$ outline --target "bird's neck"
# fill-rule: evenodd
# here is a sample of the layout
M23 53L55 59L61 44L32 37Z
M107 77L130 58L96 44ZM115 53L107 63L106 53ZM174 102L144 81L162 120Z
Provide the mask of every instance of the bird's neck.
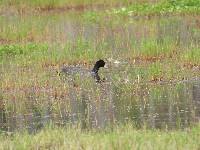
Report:
M99 68L95 66L94 67L92 70L92 72L97 73L98 73Z

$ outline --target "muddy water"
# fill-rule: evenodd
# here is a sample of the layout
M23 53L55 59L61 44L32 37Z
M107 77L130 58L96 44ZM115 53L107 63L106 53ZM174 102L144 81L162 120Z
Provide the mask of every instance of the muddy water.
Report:
M79 82L80 86L65 83L61 85L61 89L55 94L56 85L50 85L46 89L31 87L27 89L2 89L0 96L0 129L7 131L23 130L26 129L31 132L37 131L39 129L50 123L62 126L69 125L79 125L83 128L102 128L111 127L115 125L130 122L139 128L146 126L149 128L167 128L171 129L184 128L194 124L200 120L200 79L170 83L167 82L159 84L146 82L140 83L134 83L116 82L113 78L99 86L91 81ZM55 19L47 18L45 24L46 30L41 31L43 36L33 36L30 41L47 41L51 43L58 42L62 44L69 42L77 44L77 40L81 38L93 45L95 49L100 50L106 48L111 55L122 60L121 55L123 51L134 49L140 51L143 46L142 41L152 39L162 44L168 41L170 45L175 43L177 47L186 48L192 45L199 46L200 38L196 31L199 27L199 18L191 17L156 17L152 18L144 17L134 17L126 18L122 21L113 19L110 24L106 20L102 24L96 23L92 23L86 20L79 21L74 17L68 17L60 15ZM49 76L49 80L56 80L59 82L61 81L57 78ZM112 71L108 73L108 78L113 73L117 73ZM59 95L60 91L67 91ZM4 71L7 68L2 67Z

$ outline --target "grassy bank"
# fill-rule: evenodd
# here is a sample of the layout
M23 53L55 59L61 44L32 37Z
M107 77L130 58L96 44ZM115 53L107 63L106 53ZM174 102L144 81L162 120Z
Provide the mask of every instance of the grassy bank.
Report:
M67 8L79 6L80 9L80 6L85 7L89 5L93 6L97 5L110 6L116 6L132 4L138 3L151 3L155 1L150 2L147 0L139 1L141 0L134 0L130 1L126 0L112 0L108 1L104 0L83 0L85 1L79 0L72 0L74 1L66 0L33 0L35 1L29 0L2 0L0 3L2 5L8 6L23 7L41 8L47 8L52 9L60 7L60 8L65 7L69 7Z
M111 132L110 130L104 131L81 131L80 129L70 128L72 129L60 128L47 128L35 134L21 133L16 133L12 136L8 136L0 135L0 145L1 149L14 149L18 150L33 149L95 149L99 150L116 149L122 149L126 150L133 149L147 150L145 149L154 150L188 150L186 149L194 150L198 150L200 147L200 140L199 142L200 134L200 126L194 127L186 131L180 131L182 130L174 131L170 131L148 130L147 129L137 130L135 129L129 125L130 126L123 126L114 128Z
M199 14L200 6L200 1L192 0L168 0L166 1L160 1L154 4L150 4L146 3L142 4L136 4L121 8L122 9L115 9L114 8L113 13L127 16L136 15L153 15L172 14L182 14L180 13L187 14Z
M171 0L151 1L145 0L141 1L135 0L131 1L123 0L122 1L118 0L104 1L106 0L96 0L98 1L88 0L83 1L77 0L73 1L65 0L57 0L59 1L51 0L38 0L34 1L28 0L2 0L0 3L0 7L3 8L17 9L19 14L24 14L28 8L29 12L31 8L33 11L34 9L39 11L60 10L62 11L74 9L77 10L82 10L90 8L104 8L108 9L109 14L118 14L130 16L131 15L146 15L159 14L174 13L199 14L200 7L200 3L199 0ZM116 9L112 9L112 7L116 7Z
M69 6L67 7L80 5L83 6L89 5L102 4L118 4L123 3L121 4L126 4L128 3L127 0L119 1L121 0L110 0L112 1L99 0L93 1L95 0L83 0L85 1L79 0L72 0L74 1L66 0L33 0L35 1L29 0L2 0L0 3L0 4L10 6L14 6L18 7L23 6L37 8L37 7L42 8L51 8L62 7Z

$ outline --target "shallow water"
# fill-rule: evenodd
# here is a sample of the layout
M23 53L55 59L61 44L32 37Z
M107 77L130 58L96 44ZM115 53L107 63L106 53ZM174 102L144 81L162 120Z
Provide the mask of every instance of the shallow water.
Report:
M119 20L108 18L113 21L98 23L92 22L80 18L79 14L74 15L60 14L54 16L48 16L42 21L36 15L31 19L36 20L44 26L46 30L41 30L40 36L32 36L31 42L39 42L60 43L64 45L69 41L77 45L77 40L83 40L88 42L82 48L87 48L91 43L96 50L108 50L108 56L124 61L125 70L119 66L108 72L104 73L108 80L100 86L91 81L78 82L78 87L70 83L64 83L54 76L51 70L43 73L48 76L48 80L54 80L60 84L51 83L43 87L37 87L37 83L41 81L35 76L28 79L36 84L22 89L16 86L24 79L15 78L15 67L10 64L2 65L0 72L7 72L11 71L12 77L16 83L14 87L9 89L2 89L2 93L0 93L0 129L7 131L11 131L28 129L31 132L36 131L49 123L55 124L60 126L71 125L79 125L83 128L98 128L102 129L108 127L129 122L133 123L136 127L140 128L145 126L149 128L164 128L172 129L189 127L200 120L200 80L192 78L184 81L152 83L142 79L138 81L130 77L126 80L126 75L133 68L122 58L130 54L126 51L134 50L139 54L143 49L144 44L147 47L156 41L158 45L175 45L181 49L193 46L199 46L200 40L199 32L194 32L199 29L199 17L182 16L148 17L130 17ZM5 24L10 24L10 30L15 22L11 15ZM30 19L21 17L16 20L24 21ZM116 73L120 79L112 77ZM134 67L141 67L145 68L145 66L138 66L135 63ZM16 41L21 43L21 38ZM150 39L152 41L144 43ZM34 30L34 25L31 26Z
M149 128L174 129L179 128L183 128L191 126L200 120L200 79L194 79L194 80L177 83L150 84L138 83L128 85L124 84L118 84L110 82L106 82L101 85L84 83L79 87L75 87L74 85L68 87L68 92L64 95L57 97L48 95L53 89L39 91L34 88L26 92L25 103L23 106L15 101L13 101L11 107L4 110L2 104L1 108L2 108L0 112L1 116L0 122L1 128L8 131L28 129L31 133L50 123L56 124L60 126L71 125L79 125L83 128L97 128L102 129L106 127L111 127L115 125L129 122L133 123L136 127L140 128L145 126ZM17 107L24 107L24 109L18 110ZM37 102L38 98L42 99L42 102Z

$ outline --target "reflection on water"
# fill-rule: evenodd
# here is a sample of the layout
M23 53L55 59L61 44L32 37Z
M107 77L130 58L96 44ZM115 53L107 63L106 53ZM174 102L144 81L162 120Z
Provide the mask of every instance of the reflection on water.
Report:
M151 85L146 84L140 85L141 84L129 85L128 90L127 91L126 85L115 85L111 82L98 85L94 83L92 88L87 88L87 84L84 84L80 87L69 86L69 92L67 96L60 99L55 102L55 100L48 99L48 97L42 97L45 102L44 106L37 106L37 97L34 97L34 88L31 93L27 93L27 104L24 105L29 112L25 114L15 112L15 108L19 105L13 102L12 109L6 111L2 104L1 107L1 120L0 118L1 129L9 131L27 129L32 132L37 130L51 122L51 123L63 126L68 124L75 125L81 125L82 128L103 128L117 124L132 122L137 128L143 127L144 125L150 128L184 128L189 126L200 120L200 80L195 81L175 84Z

